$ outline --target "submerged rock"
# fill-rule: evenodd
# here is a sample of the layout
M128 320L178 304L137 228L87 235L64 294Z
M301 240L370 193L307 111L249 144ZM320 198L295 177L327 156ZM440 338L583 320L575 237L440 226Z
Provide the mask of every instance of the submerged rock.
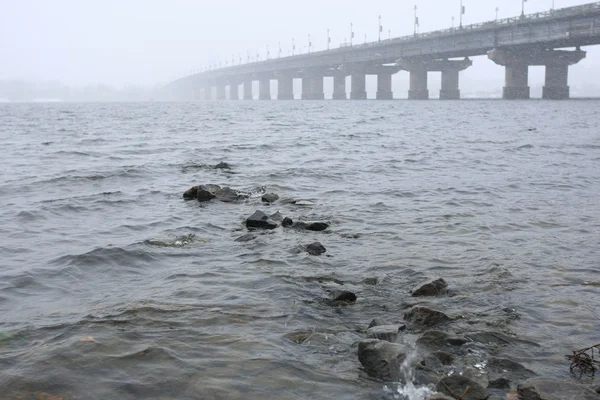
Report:
M256 236L250 233L249 233L235 239L235 242L248 242L253 240L256 239Z
M293 223L292 227L295 229L301 230L301 229L313 231L321 231L326 230L329 226L330 225L324 222L306 222L300 221L298 222Z
M391 342L396 342L399 333L405 330L407 326L403 325L381 325L369 328L367 331L367 337L386 341Z
M533 378L525 381L516 388L519 395L519 399L526 400L600 400L600 394L596 393L591 387L572 381L548 379L537 378Z
M449 335L444 332L433 330L429 330L424 332L420 338L416 340L417 345L418 345L432 349L442 347L447 345L454 346L460 346L468 342L468 340L461 336L453 336Z
M271 203L272 203L278 200L279 198L280 197L276 194L272 193L266 193L261 197L262 202Z
M520 382L533 377L537 375L534 372L526 368L518 363L508 359L491 357L488 361L487 365L488 381L488 388L497 388L501 389L506 388L510 388L512 383Z
M312 336L314 332L312 331L296 331L284 335L285 338L293 342L298 344L302 344L304 342Z
M424 306L414 306L404 314L404 319L411 328L415 328L420 329L442 325L451 321L451 318L439 311L434 310Z
M331 297L332 301L337 302L353 303L356 302L357 298L356 294L352 292L344 290L335 290L331 295Z
M444 292L445 292L448 286L445 280L441 278L438 279L424 284L423 284L412 292L412 297L427 296L435 296Z
M397 344L393 344L389 342L376 339L366 339L358 343L358 358L367 373L372 377L386 381L400 381L400 367L406 356L407 350L403 345Z
M317 256L322 254L326 252L326 248L319 242L315 242L306 246L306 251L311 255Z
M268 217L271 219L271 220L279 222L283 220L283 218L282 214L278 211Z
M285 217L282 222L282 226L285 227L291 227L293 224L293 220L291 218L287 217Z
M464 400L486 400L489 396L488 390L473 380L461 375L451 375L440 379L436 386L437 391L443 394L451 396L454 398L460 398ZM467 388L469 389L464 396L462 396Z
M246 220L246 224L247 228L273 229L277 227L277 223L271 221L265 213L258 210L253 214Z
M367 329L369 329L373 327L385 325L388 325L385 321L379 318L375 318L369 324Z
M215 169L222 169L231 170L232 168L228 163L224 162L220 162L212 167Z

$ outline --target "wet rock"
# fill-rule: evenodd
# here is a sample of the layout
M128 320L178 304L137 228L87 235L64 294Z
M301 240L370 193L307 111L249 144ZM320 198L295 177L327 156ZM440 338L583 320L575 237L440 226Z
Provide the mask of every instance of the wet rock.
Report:
M197 198L197 194L200 187L201 186L194 186L185 192L184 191L183 197L184 199L189 200L195 199Z
M469 341L461 336L451 336L443 332L432 330L428 330L417 340L417 344L425 347L432 348L441 347L445 345L456 346L461 346Z
M306 229L312 231L321 231L326 230L329 226L329 224L322 222L311 222L313 223L309 223L306 225Z
M435 394L427 398L427 400L456 400L452 397L451 397L441 394Z
M291 227L293 224L294 223L292 219L288 217L285 217L282 222L282 226L285 227Z
M406 356L407 349L402 345L398 344L393 344L388 342L375 339L366 339L358 343L358 357L366 373L372 377L386 381L396 381L400 380L400 367Z
M434 310L424 306L414 306L404 314L404 319L411 328L421 329L446 324L452 319L440 311Z
M454 358L450 353L442 351L434 351L436 352L432 353L441 363L443 365L450 365L454 362Z
M451 375L440 379L436 386L437 391L443 394L451 396L454 398L459 398L469 386L468 392L461 398L464 400L486 400L489 396L488 390L473 380L461 375Z
M307 340L313 335L313 331L295 331L297 332L292 332L284 335L284 339L285 338L295 343L300 344L301 344Z
M256 239L256 236L250 233L249 233L235 239L235 242L248 242L253 240Z
M600 394L596 393L591 387L572 381L536 378L531 378L518 385L517 390L520 399L525 400L600 400Z
M367 329L369 329L373 327L385 325L389 325L386 322L379 318L375 318L369 324Z
M231 170L232 168L228 163L224 162L220 162L212 167L215 169L220 169Z
M435 296L445 292L448 286L444 279L440 278L431 282L426 283L422 285L418 288L413 291L412 294L413 297L426 296Z
M265 213L261 211L257 210L255 213L246 220L246 224L247 228L273 229L277 227L277 223L271 221Z
M279 198L280 197L276 194L272 193L267 193L262 196L262 202L271 203L272 203L278 200Z
M215 198L216 198L215 194L205 188L204 186L200 186L197 192L197 197L196 197L199 202L204 202L209 201Z
M326 248L319 242L315 242L306 246L306 250L310 255L317 256L322 254L326 252Z
M248 197L248 196L239 192L228 187L224 187L216 190L213 193L217 199L223 202L233 202L237 201L242 200Z
M505 334L498 332L486 331L477 332L468 334L466 336L469 340L480 343L484 344L503 345L509 345L518 344L539 347L537 343L512 337Z
M404 331L406 328L406 326L402 324L403 325L383 325L372 327L367 330L367 337L370 338L388 341L389 342L395 342L400 332Z
M269 217L271 220L279 222L283 220L283 218L282 214L278 211L277 212L269 216Z
M600 393L600 385L597 386L593 388L599 395Z
M356 294L352 292L344 290L335 290L331 295L331 297L332 301L337 302L353 303L356 302L357 298Z
M536 376L534 372L515 362L509 359L492 357L488 361L487 365L488 379L488 388L493 388L502 389L511 387L511 382L517 383Z

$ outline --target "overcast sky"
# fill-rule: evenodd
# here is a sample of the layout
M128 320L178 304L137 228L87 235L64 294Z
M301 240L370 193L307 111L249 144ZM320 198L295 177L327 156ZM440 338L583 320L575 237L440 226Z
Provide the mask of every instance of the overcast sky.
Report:
M368 40L377 40L378 17L381 13L386 38L390 29L392 37L411 34L413 30L413 8L416 3L422 32L449 27L453 15L457 25L461 0L380 0L360 1L338 0L215 0L0 0L0 79L58 80L71 85L105 83L120 86L127 84L150 85L168 80L186 71L203 67L210 63L246 57L247 50L255 56L258 51L263 59L268 45L272 56L276 55L279 41L286 56L291 50L292 37L297 41L297 51L306 51L309 33L317 50L326 47L327 28L331 29L332 45L336 46L349 38L350 22L354 24L355 40L362 43L366 33ZM501 18L521 14L521 0L464 0L465 9L464 24L493 20L497 6ZM600 66L600 47L587 47L589 57L575 68L597 71ZM472 69L471 75L484 77L490 71L503 75L500 68L482 59ZM549 10L553 0L528 0L525 5L527 13ZM590 3L584 0L554 0L556 8Z

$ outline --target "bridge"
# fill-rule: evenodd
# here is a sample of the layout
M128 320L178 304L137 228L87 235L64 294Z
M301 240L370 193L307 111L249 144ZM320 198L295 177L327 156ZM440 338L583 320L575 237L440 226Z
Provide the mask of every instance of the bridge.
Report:
M277 100L294 100L294 79L302 79L301 100L324 100L323 82L325 77L333 78L333 99L342 100L347 99L346 78L350 76L350 99L366 99L366 75L377 75L377 100L392 100L392 75L402 70L410 73L409 99L429 99L428 72L435 71L441 72L442 81L439 99L460 99L459 72L471 66L472 62L469 57L487 55L490 60L505 67L504 99L527 99L531 96L528 81L529 66L545 66L544 99L569 99L568 73L569 67L585 58L586 52L581 50L582 46L600 44L600 1L583 5L426 33L292 56L270 59L205 71L181 78L166 85L164 90L168 98L183 100L223 100L254 99L253 81L258 81L258 100L271 100L271 82L277 80ZM244 93L240 97L240 85Z

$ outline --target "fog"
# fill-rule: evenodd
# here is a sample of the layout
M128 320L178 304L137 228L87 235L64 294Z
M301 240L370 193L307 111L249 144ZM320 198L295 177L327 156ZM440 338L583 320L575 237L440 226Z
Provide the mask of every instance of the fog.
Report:
M152 87L209 65L247 59L247 54L265 59L268 46L272 57L276 56L281 42L282 55L290 55L293 37L297 52L306 52L309 33L315 50L325 49L327 41L327 29L330 29L333 48L349 38L351 21L354 26L355 42L362 43L366 34L369 41L377 40L378 16L382 17L383 37L408 35L413 33L413 7L417 4L421 32L450 27L453 15L457 26L459 21L460 0L416 0L412 1L384 0L352 2L341 0L291 2L278 0L243 1L239 0L206 1L202 0L107 0L99 1L35 0L3 1L0 7L0 80L51 81L77 87L102 84L119 88L135 86ZM470 24L494 19L499 6L499 18L521 15L521 0L501 1L464 0L465 12L463 24ZM479 56L471 68L463 73L463 84L470 90L501 89L504 69ZM572 68L570 83L572 87L591 88L592 92L600 92L592 78L600 65L600 48L586 47L588 57ZM553 0L528 0L525 4L526 13L542 12L552 8ZM588 3L583 0L555 0L555 9ZM542 78L542 71L532 67L531 83L533 88Z

